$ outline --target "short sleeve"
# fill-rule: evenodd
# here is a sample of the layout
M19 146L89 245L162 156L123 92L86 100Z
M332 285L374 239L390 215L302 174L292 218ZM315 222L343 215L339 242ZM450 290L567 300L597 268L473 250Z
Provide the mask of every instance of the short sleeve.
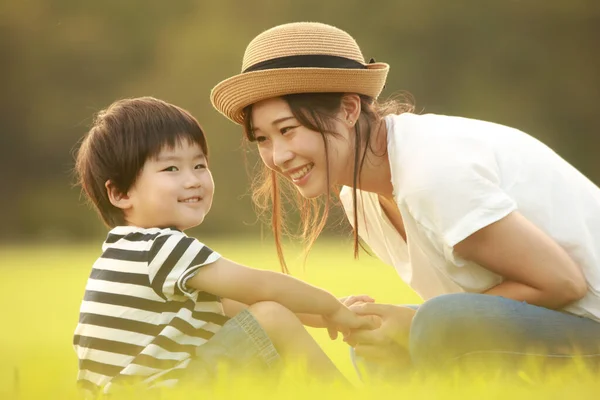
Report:
M503 218L516 209L516 202L502 189L499 174L494 162L484 158L480 159L473 157L469 160L455 160L444 163L438 163L428 168L417 188L406 194L404 201L408 210L417 221L434 235L443 241L445 257L457 264L453 254L453 247L458 243L477 231Z
M183 233L158 236L149 251L149 274L151 287L161 297L166 300L174 300L178 297L184 296L191 297L198 292L186 287L185 282L194 275L201 267L214 262L220 258L220 254L214 251L194 238L188 237Z

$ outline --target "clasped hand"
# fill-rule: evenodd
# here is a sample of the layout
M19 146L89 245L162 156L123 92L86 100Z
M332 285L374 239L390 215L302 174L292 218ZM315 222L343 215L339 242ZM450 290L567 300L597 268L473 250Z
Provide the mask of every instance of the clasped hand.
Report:
M402 361L408 361L408 342L411 323L416 311L410 308L396 305L375 303L373 299L368 296L350 296L339 300L358 316L370 316L375 328L367 327L353 328L348 331L344 332L344 341L354 348L356 355L372 361L398 363Z
M360 330L372 330L378 328L381 323L380 319L374 315L366 314L362 315L351 310L348 305L341 302L340 306L336 312L326 316L322 316L324 324L328 331L330 338L334 341L338 336L338 332L342 332L343 336L350 335L352 331Z

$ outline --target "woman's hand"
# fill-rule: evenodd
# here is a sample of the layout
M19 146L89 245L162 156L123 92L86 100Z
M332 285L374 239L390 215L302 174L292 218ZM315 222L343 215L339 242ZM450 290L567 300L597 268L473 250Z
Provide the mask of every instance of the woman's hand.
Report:
M357 304L368 303L373 303L375 300L371 297L367 295L353 295L340 298L339 299L340 302L347 307ZM337 327L332 324L325 323L328 330L329 336L334 341L337 337L338 331ZM381 321L376 321L378 326L380 325Z
M408 343L411 324L416 310L406 307L387 304L378 304L371 302L356 302L349 308L359 315L368 315L377 316L381 322L379 327L371 330L363 329L354 330L344 336L344 341L354 348L356 355L375 362L396 364L406 362L410 362L408 352Z
M350 295L352 296L348 296L340 298L339 301L346 306L349 307L355 304L368 303L374 303L375 301L373 298L367 295Z
M381 322L379 318L375 315L365 314L357 314L345 305L341 303L337 311L329 315L323 316L323 320L325 323L330 337L333 341L337 338L338 332L342 332L345 336L354 330L370 330L375 329L380 326ZM354 306L358 305L355 301Z
M315 328L327 328L329 335L332 340L336 339L338 335L338 331L337 326L329 321L322 315L301 313L297 313L297 315L303 324ZM339 299L340 302L347 307L349 307L354 304L358 304L368 302L374 302L374 299L366 295L356 295L352 296L347 296ZM377 326L380 325L378 321Z

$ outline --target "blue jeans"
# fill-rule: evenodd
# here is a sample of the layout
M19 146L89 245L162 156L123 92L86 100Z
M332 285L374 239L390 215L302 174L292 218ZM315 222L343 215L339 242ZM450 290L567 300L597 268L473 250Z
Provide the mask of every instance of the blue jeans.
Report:
M249 310L244 309L233 318L226 322L211 339L197 348L195 358L188 367L186 379L198 382L205 380L211 380L217 377L220 367L226 367L229 373L242 373L252 372L256 373L272 371L280 361L280 356L266 333Z
M577 357L594 368L600 366L600 323L590 319L559 311L548 309L501 297L480 294L460 293L442 295L429 300L419 306L407 306L417 309L410 331L409 348L411 367L425 371L442 371L454 366L475 366L480 365L513 368L521 362L538 361L545 365L560 365ZM381 366L355 356L352 350L352 359L358 373L363 369L368 373L382 375ZM399 371L389 371L391 375Z

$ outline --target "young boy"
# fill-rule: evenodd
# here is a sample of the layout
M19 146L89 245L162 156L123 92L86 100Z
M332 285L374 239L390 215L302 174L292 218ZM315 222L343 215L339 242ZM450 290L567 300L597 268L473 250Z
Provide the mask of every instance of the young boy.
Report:
M173 385L196 370L211 370L221 361L244 368L272 367L282 359L305 358L308 369L323 377L342 378L339 372L305 329L296 313L308 313L313 326L327 327L334 339L338 331L374 327L370 319L357 316L329 293L284 274L248 268L227 259L182 232L202 223L211 206L215 186L208 165L208 149L204 134L196 119L183 109L154 98L145 97L118 101L97 115L92 128L83 140L77 155L76 168L79 184L105 223L111 228L88 280L73 341L79 360L78 383L87 389L107 391L119 382L141 381L149 386Z

